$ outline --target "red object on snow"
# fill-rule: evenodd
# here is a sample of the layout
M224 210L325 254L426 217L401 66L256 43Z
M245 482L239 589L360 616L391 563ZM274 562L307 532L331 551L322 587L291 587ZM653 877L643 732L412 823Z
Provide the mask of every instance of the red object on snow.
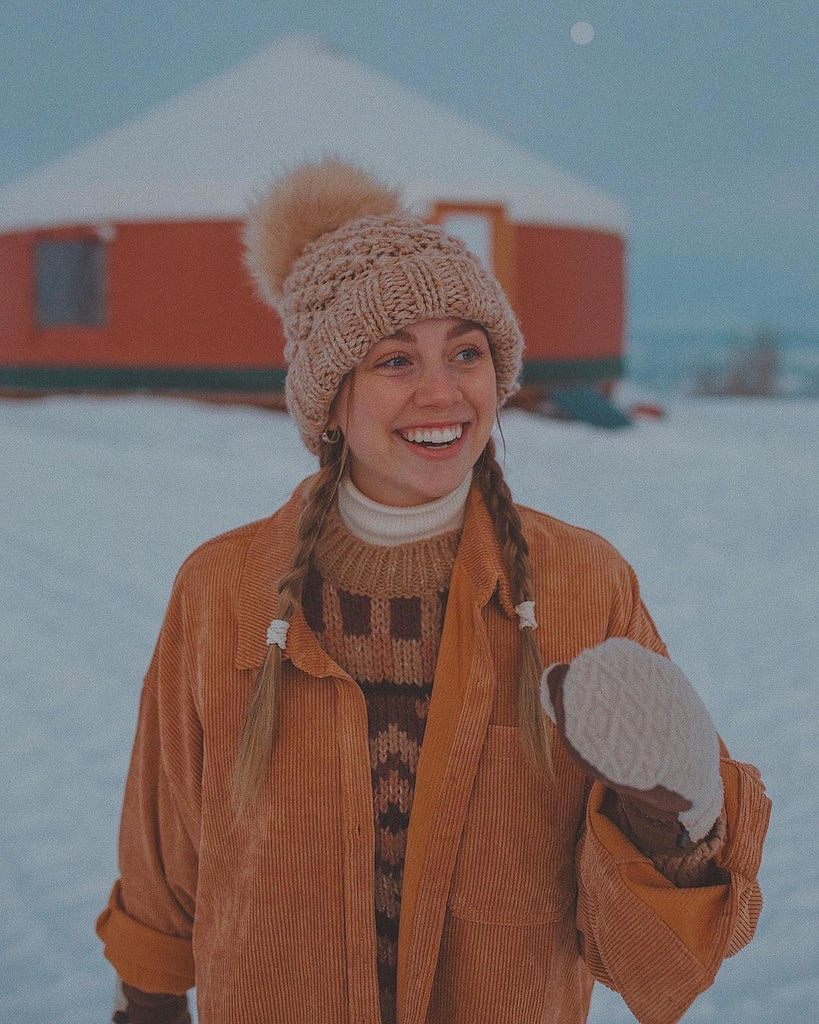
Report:
M637 403L629 406L628 413L631 418L639 417L651 419L663 419L666 415L666 411L662 406L652 403Z

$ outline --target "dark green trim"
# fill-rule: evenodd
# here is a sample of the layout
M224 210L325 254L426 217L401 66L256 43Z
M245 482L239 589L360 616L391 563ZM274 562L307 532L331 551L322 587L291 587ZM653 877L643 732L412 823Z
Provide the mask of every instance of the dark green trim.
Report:
M285 372L283 368L225 368L58 366L0 366L0 388L24 391L111 391L240 392L255 393L283 391Z
M280 392L284 389L285 370L280 368L121 367L87 366L0 366L0 388L24 392L119 391L238 393L259 393ZM609 380L620 378L624 371L624 359L615 357L606 359L525 361L522 377L523 385L533 385L546 383Z
M624 376L625 362L621 356L601 359L559 360L525 360L521 381L525 385L558 382L613 380Z

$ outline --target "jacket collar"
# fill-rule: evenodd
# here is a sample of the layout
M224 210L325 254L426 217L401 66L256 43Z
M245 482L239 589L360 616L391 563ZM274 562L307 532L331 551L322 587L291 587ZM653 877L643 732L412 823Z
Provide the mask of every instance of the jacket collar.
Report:
M236 667L242 669L259 668L265 658L267 630L276 612L278 580L289 570L297 544L297 524L303 501L303 482L287 502L271 517L261 522L249 546L240 576L237 613L238 635L235 656ZM478 487L473 484L467 500L464 525L456 562L472 591L475 604L483 608L496 592L501 606L510 618L514 613L510 584L503 563L502 553L492 519ZM286 655L299 668L316 677L344 675L321 648L299 608L293 616L288 634Z
M297 544L298 519L303 505L305 481L301 483L287 502L272 516L260 523L248 548L240 576L237 607L237 640L234 663L238 669L260 668L267 651L266 637L269 625L276 616L279 579L290 569ZM285 655L298 667L316 677L343 674L322 649L308 626L301 609L297 609L290 622Z
M484 607L496 591L501 607L510 618L515 615L510 583L505 568L500 544L494 524L479 488L473 483L467 502L463 532L457 558L458 562L473 590L477 607Z

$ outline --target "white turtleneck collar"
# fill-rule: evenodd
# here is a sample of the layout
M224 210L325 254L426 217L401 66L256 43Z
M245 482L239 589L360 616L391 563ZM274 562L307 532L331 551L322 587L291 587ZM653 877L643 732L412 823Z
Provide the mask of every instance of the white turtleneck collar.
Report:
M380 504L368 498L354 485L349 477L344 478L338 490L338 507L341 518L348 530L357 538L367 543L384 546L395 546L419 541L460 529L464 520L466 502L472 480L470 472L459 487L449 494L424 505L405 507L396 507Z

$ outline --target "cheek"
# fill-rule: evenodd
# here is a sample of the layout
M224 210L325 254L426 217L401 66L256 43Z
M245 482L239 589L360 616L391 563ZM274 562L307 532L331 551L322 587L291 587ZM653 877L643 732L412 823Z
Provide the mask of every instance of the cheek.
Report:
M493 371L483 382L478 395L476 395L476 401L478 404L481 412L484 417L494 420L498 410L498 404L497 383L495 375Z
M374 455L377 451L377 447L374 443L374 439L373 432L365 428L357 427L352 427L347 435L347 442L349 451L353 459L362 462L372 461Z
M346 419L340 421L340 425L345 432L348 446L353 457L362 460L383 459L385 446L390 442L391 424L390 409L384 407L383 397L378 395L377 390L371 389L366 391L359 389L350 397L343 410L346 414Z

